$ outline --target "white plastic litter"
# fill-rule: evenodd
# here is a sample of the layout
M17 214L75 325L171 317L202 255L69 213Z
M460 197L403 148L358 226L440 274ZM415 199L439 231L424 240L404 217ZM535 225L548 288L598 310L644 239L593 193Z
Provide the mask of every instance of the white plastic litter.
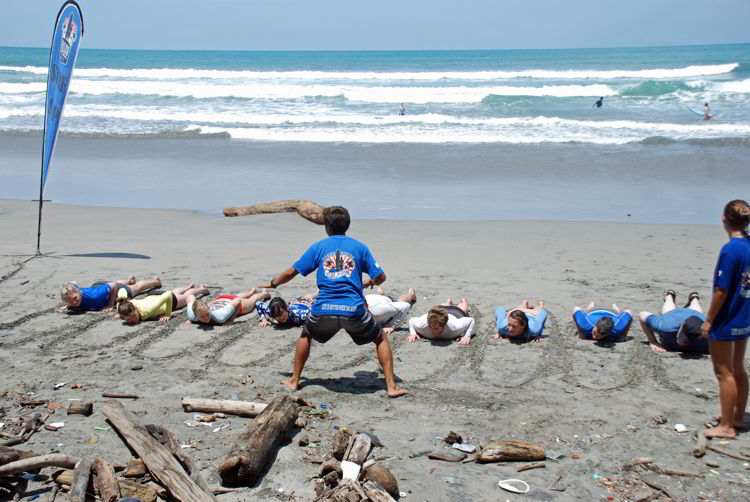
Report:
M468 453L472 453L476 452L476 448L474 445L462 443L452 443L452 448Z
M228 423L220 427L213 429L213 432L217 432L223 429L228 428L231 424Z
M508 479L499 481L498 486L503 489L510 492L519 494L523 494L528 493L530 489L529 485L525 482L519 479ZM514 484L521 485L523 486L520 488L514 486Z
M675 424L674 428L676 432L681 433L685 432L688 430L686 426L683 424Z
M62 382L55 384L54 387L56 390L66 385L66 382Z
M356 480L362 467L358 464L350 461L345 460L341 462L341 466L343 473L343 479L347 479Z

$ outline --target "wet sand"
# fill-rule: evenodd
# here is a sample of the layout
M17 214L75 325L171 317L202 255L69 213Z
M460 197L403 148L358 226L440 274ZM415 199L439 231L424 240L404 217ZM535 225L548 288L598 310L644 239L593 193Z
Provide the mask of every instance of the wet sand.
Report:
M419 299L411 311L417 316L449 297L468 296L478 332L470 346L407 343L405 327L391 334L396 375L411 394L395 400L386 398L383 379L372 348L355 346L343 332L326 345L314 344L298 394L316 404L331 404L335 419L309 421L306 432L319 446L305 449L294 440L279 449L274 462L258 486L219 496L219 501L282 500L313 500L313 484L308 480L320 467L305 458L327 456L334 425L375 433L386 446L375 452L394 473L407 501L563 501L634 500L653 491L636 479L645 475L684 500L745 500L750 492L750 474L741 461L709 453L702 460L692 457L693 434L674 432L676 422L696 430L718 412L715 382L708 357L652 354L636 321L626 342L604 346L577 339L570 315L574 305L617 303L622 309L658 311L665 288L678 290L678 305L695 289L707 308L714 259L725 238L720 226L532 221L437 222L356 220L348 235L367 243L387 273L386 290L395 293L415 286ZM285 392L279 381L290 374L294 344L300 331L260 328L253 314L230 325L206 330L186 323L184 309L167 323L149 322L129 327L103 313L68 315L57 312L59 284L69 279L85 285L96 280L159 275L167 289L193 282L213 286L212 295L248 290L291 265L325 231L293 214L221 219L199 212L46 205L41 248L52 255L23 262L35 251L37 206L30 202L1 200L0 276L0 405L8 417L30 414L16 403L26 393L67 406L69 399L101 400L101 392L137 393L144 398L124 403L144 423L156 423L171 429L194 457L211 485L218 485L216 468L251 419L232 417L211 427L188 427L183 423L194 418L180 407L181 396L267 401ZM546 468L517 473L515 464L450 464L418 454L435 448L449 431L456 431L475 446L492 439L514 438L538 443L565 456L546 463ZM56 451L125 463L131 455L115 433L93 429L106 424L95 403L92 417L53 415L67 424L60 432L39 431L22 447L41 453ZM492 339L495 306L515 306L521 299L544 300L550 314L543 343L517 345ZM626 462L637 457L651 457L659 467L701 472L705 478L679 477L625 469ZM314 290L314 277L298 278L278 290L286 298ZM527 481L533 490L524 496L503 492L496 483L510 477ZM722 448L750 452L750 435L742 434ZM561 475L565 492L546 489ZM106 257L110 253L129 253L143 257ZM715 461L720 467L706 467L706 460Z

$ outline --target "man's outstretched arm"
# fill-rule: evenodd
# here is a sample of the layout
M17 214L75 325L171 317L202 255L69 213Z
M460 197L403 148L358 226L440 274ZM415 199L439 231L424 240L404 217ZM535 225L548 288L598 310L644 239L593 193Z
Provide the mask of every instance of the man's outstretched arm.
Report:
M288 282L294 278L298 273L294 267L290 267L276 277L270 281L266 283L262 284L257 287L261 288L269 288L273 289Z

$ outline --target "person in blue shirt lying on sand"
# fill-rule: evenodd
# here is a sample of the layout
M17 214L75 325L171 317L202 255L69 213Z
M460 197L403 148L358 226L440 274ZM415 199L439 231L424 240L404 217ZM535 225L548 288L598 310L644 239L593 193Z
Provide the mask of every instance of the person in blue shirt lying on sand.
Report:
M616 304L612 304L612 309L601 308L597 308L592 301L585 310L575 306L573 313L573 319L579 333L579 338L605 342L615 342L624 340L628 332L632 322L632 314L629 309L622 313Z
M189 321L195 323L217 325L221 325L231 322L238 317L248 314L254 311L257 304L270 297L270 294L264 290L260 292L253 288L251 291L240 293L236 295L229 294L221 295L214 299L208 302L198 298L194 295L188 295L187 300L187 312Z
M281 327L298 327L304 324L311 311L312 305L317 296L317 293L309 293L309 294L293 298L288 303L280 297L274 297L267 301L259 301L254 305L260 319L260 327L266 327L275 324Z
M677 308L675 303L676 299L676 292L670 289L666 291L663 305L661 311L661 315L656 315L644 310L639 315L640 326L647 337L653 352L664 352L668 351L701 353L708 354L708 341L701 338L701 327L705 318L699 303L699 296L697 292L690 292L687 304L682 308Z
M161 287L160 277L156 276L152 279L139 281L131 274L126 280L114 281L97 281L87 288L81 288L75 281L64 283L60 290L60 296L66 305L60 308L59 311L82 312L87 311L112 310L119 292L123 290L129 299L151 290Z
M295 264L267 283L259 286L263 288L274 288L288 282L298 274L306 276L315 271L319 292L296 345L292 377L281 382L291 390L298 390L302 371L309 355L311 342L326 343L341 329L345 329L354 342L359 345L375 343L377 358L383 369L388 396L393 398L407 394L408 390L400 388L395 383L392 352L387 336L368 309L363 288L381 284L386 280L385 273L373 256L368 247L346 235L351 220L347 210L339 206L324 208L323 214L326 232L329 237L312 245ZM370 276L366 281L361 280L363 272Z
M547 312L544 308L544 302L540 301L537 307L532 307L527 300L523 300L518 306L508 311L502 307L496 308L496 333L491 338L503 338L513 341L523 342L530 341L539 342L543 341L543 333L544 327L547 317Z

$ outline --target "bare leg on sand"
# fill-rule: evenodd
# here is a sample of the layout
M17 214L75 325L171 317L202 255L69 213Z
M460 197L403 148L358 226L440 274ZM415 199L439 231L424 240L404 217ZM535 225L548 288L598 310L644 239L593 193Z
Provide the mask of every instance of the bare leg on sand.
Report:
M735 438L737 425L744 427L744 417L748 396L748 378L744 368L744 359L747 343L747 339L739 341L731 341L709 340L709 347L714 370L718 381L721 412L720 422L717 426L705 430L704 433L707 438Z
M293 374L291 378L281 380L281 383L291 390L298 390L302 371L309 356L311 340L309 335L303 330L303 331L296 345L293 367Z
M133 296L137 296L141 294L150 290L158 288L162 286L159 276L154 276L153 279L136 281L128 284L133 294Z
M375 342L377 358L382 367L386 383L388 397L393 398L408 394L408 390L396 386L394 373L393 370L393 364L392 351L387 337L381 332Z
M196 287L193 283L185 287L176 288L171 291L175 296L177 300L175 310L181 309L186 305L188 296L192 295L196 298L199 298L208 294L209 294L209 290L203 285Z

